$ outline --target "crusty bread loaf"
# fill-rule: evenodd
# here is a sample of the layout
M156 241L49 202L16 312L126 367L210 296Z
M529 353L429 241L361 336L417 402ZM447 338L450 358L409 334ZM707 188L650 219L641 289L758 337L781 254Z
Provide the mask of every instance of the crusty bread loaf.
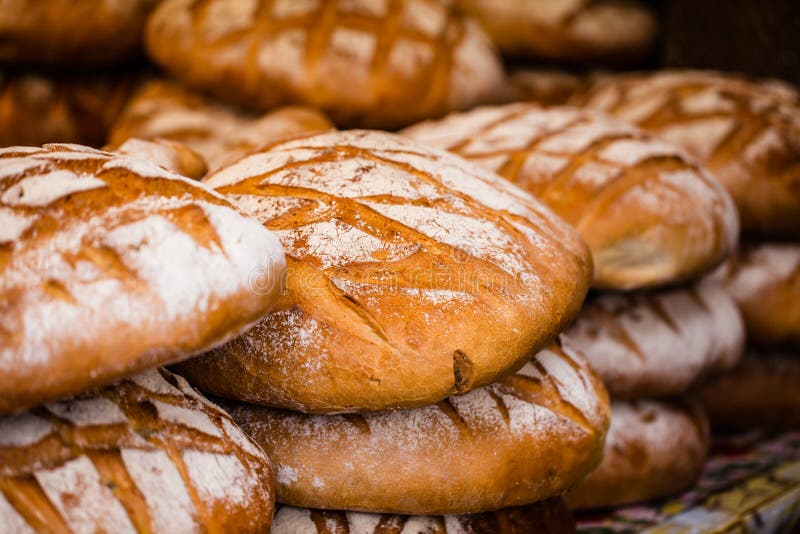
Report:
M243 336L205 356L181 365L180 369L197 387L220 396L313 413L347 412L421 406L487 384L520 366L576 316L591 278L591 261L585 245L571 228L527 194L493 174L446 153L430 151L406 139L382 132L348 131L316 135L273 145L207 177L206 182L277 234L287 252L287 289L272 314Z
M599 79L591 90L573 100L576 104L603 110L623 119L634 123L668 141L684 147L712 172L729 191L736 201L744 232L797 239L800 234L800 106L800 92L788 85L773 81L759 82L720 73L697 71L668 71Z
M738 367L704 384L697 389L695 397L707 412L713 428L742 430L760 427L783 428L800 428L800 353L794 352L750 353Z
M800 244L776 243L744 244L734 256L714 273L713 278L722 283L739 306L746 325L748 343L759 346L791 346L800 348Z
M173 82L155 80L143 85L132 98L114 125L109 136L110 146L117 146L132 138L150 139L162 138L180 142L203 156L212 171L238 159L246 153L269 143L307 133L328 130L334 127L323 114L310 108L289 107L273 111L263 116L256 116L204 97Z
M451 514L480 512L521 505L556 496L578 482L599 463L609 416L607 395L601 382L579 354L553 345L534 356L521 370L492 385L421 408L365 414L314 416L244 404L224 403L234 419L267 453L277 471L277 501L294 506L408 514Z
M611 423L606 440L603 460L598 468L566 496L568 504L575 509L603 508L672 495L691 487L700 475L709 450L709 433L707 416L696 404L680 400L643 400L630 402L612 402Z
M468 13L475 16L502 51L511 54L533 54L544 58L582 62L630 62L640 60L646 56L652 47L656 30L656 22L654 16L642 2L613 0L456 0L457 4Z
M191 389L184 379L160 370L151 370L113 385L17 415L0 417L0 531L12 533L54 532L161 533L215 532L260 533L268 532L274 506L273 478L268 458L222 411Z
M146 160L159 165L177 174L190 178L199 180L207 173L206 163L200 155L181 143L161 138L157 138L153 140L146 140L131 138L126 141L116 148L106 147L105 150L133 158Z
M573 326L562 335L564 343L581 351L604 381L613 398L623 399L666 396L683 393L694 384L710 375L732 367L740 360L744 345L744 325L736 305L728 294L716 283L708 281L693 286L648 293L619 294L607 293L595 295L586 303Z
M576 531L575 520L562 498L557 497L525 506L478 514L435 516L376 514L346 511L312 510L279 505L276 510L271 533L276 534L432 534L570 534Z
M0 384L0 414L15 411L99 385L165 362L175 361L214 346L234 336L269 311L280 291L279 280L285 264L277 238L256 222L243 217L216 193L147 161L123 157L75 145L47 145L43 148L15 147L0 150Z
M0 5L0 63L20 63L58 67L109 64L140 55L143 29L147 15L160 0L45 0L4 0Z
M446 149L499 173L530 192L577 228L591 248L595 266L595 286L599 288L629 289L653 286L693 278L714 267L731 251L737 241L738 223L734 206L728 194L710 175L676 148L654 140L650 135L598 113L570 108L541 108L534 104L522 103L482 108L406 129L402 133L424 144Z
M38 146L48 143L65 142L96 146L104 144L110 127L139 83L139 76L83 73L79 75L49 77L35 74L13 74L5 73L0 76L0 146Z
M577 93L584 90L589 82L587 77L582 76L565 71L540 69L523 69L512 72L508 77L503 96L499 99L504 102L535 102L542 105L564 105Z
M252 1L212 0L200 3L190 0L165 0L149 20L146 41L152 58L188 85L210 91L224 100L268 110L282 104L307 104L325 110L338 125L383 128L400 127L422 119L473 106L491 98L502 85L502 67L491 44L478 25L439 0L305 0Z

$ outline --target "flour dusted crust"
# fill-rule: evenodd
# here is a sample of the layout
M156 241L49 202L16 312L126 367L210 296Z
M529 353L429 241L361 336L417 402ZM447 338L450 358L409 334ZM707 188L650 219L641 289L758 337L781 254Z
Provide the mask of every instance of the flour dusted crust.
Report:
M641 400L629 402L616 401L611 404L611 423L606 440L602 463L582 483L566 495L567 502L574 509L604 508L676 494L692 486L700 475L709 450L708 420L704 412L694 403L682 400Z
M200 179L207 173L206 163L200 155L181 143L161 138L157 138L153 140L146 140L130 138L115 149L108 147L104 149L124 156L146 160L159 165L177 174L194 179Z
M746 244L714 274L713 278L722 284L739 306L746 325L748 343L759 346L789 346L800 348L800 244L775 242L758 244Z
M439 0L215 0L199 3L192 0L165 0L147 23L147 44L151 57L185 83L211 92L225 100L266 109L285 104L307 104L327 111L338 125L378 128L400 127L428 117L474 106L493 97L501 86L503 74L498 57L478 25Z
M204 97L175 83L161 80L155 80L143 85L131 99L113 127L108 141L113 146L120 145L131 138L152 139L160 138L179 142L194 150L205 158L211 170L215 170L238 159L246 153L278 140L305 134L332 129L333 125L324 115L314 109L301 107L286 107L261 116L250 114Z
M435 516L376 514L360 512L305 509L278 505L273 522L271 534L395 534L399 533L454 534L569 534L575 532L575 522L563 499L557 497L529 505L478 514Z
M581 351L601 377L614 399L656 397L683 393L694 384L711 374L733 367L741 358L745 339L743 321L734 301L718 284L708 281L694 286L647 293L618 294L606 293L595 295L585 304L575 323L562 336L564 343Z
M714 267L733 249L738 237L738 219L731 198L714 178L675 147L658 141L642 131L595 112L566 107L541 108L534 104L519 103L502 106L482 108L414 126L401 133L429 146L446 149L500 174L531 193L578 229L591 248L595 265L595 287L610 289L630 289L655 286L696 277Z
M283 253L275 236L234 210L219 194L144 160L128 158L76 145L47 145L42 148L13 147L0 150L0 376L0 413L7 413L84 390L163 363L175 361L224 342L269 311L279 292L277 280L284 267ZM260 283L253 291L253 279Z
M104 145L110 127L139 83L139 76L115 74L89 74L49 76L34 74L18 74L2 73L0 77L0 146L39 146L46 143L61 142L77 143L93 146Z
M203 357L181 365L182 373L200 388L220 396L314 413L347 412L421 406L489 383L519 366L569 323L580 308L591 274L590 254L576 233L544 206L499 177L443 152L431 151L401 137L381 132L351 131L323 134L275 144L207 177L206 182L278 235L288 255L287 291L270 314L246 335Z
M606 111L624 120L630 121L668 141L685 148L710 170L730 192L736 202L745 232L778 237L796 238L800 233L800 106L800 94L795 88L779 82L750 80L732 75L700 71L666 71L604 78L599 80L585 95L575 98L573 103Z
M184 379L162 370L151 370L113 385L16 415L0 418L0 525L12 532L248 532L268 532L274 506L272 473L268 458L231 420L227 414L194 391Z
M756 428L800 428L800 352L795 351L751 351L739 366L702 385L695 393L695 397L707 412L713 428L740 430Z
M544 58L582 62L598 61L605 62L621 62L636 61L646 56L652 47L656 30L655 17L641 1L627 2L615 0L455 0L458 5L479 20L489 35L502 51L511 54L533 54Z
M0 47L0 62L62 67L66 65L91 66L113 63L141 55L142 34L146 18L160 0L18 0L4 0L0 5L0 33L2 40Z
M313 416L244 404L224 404L236 422L266 451L276 469L277 501L294 506L408 514L451 514L479 512L526 504L561 494L582 479L599 461L609 417L607 394L601 382L579 354L555 344L535 355L522 369L496 383L460 396L453 396L432 405L414 409L363 414Z

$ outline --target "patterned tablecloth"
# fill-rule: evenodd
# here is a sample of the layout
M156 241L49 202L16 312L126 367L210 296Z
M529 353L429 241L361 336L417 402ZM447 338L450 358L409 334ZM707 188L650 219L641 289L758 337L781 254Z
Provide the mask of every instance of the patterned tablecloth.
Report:
M638 532L653 534L724 533L751 533L800 532L800 432L791 432L781 435L765 435L754 432L749 434L715 438L711 457L697 486L679 497L640 505L622 507L606 513L579 517L579 532L596 534Z

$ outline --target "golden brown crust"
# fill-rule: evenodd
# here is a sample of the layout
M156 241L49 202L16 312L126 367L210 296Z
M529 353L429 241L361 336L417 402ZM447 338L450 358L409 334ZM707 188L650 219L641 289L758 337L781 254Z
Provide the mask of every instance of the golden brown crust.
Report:
M0 417L0 524L9 532L196 532L268 532L274 506L273 478L268 458L231 420L228 415L191 389L186 381L165 371L151 370L114 385L14 416Z
M266 451L276 469L278 501L294 506L408 514L453 514L485 511L521 505L558 495L581 480L599 461L609 417L608 398L602 383L579 354L553 345L534 356L521 370L492 385L421 408L364 414L313 416L243 404L225 403L234 420Z
M149 20L146 41L151 57L188 85L208 90L221 99L266 110L283 104L305 104L325 110L338 125L378 128L395 128L457 109L464 109L490 99L501 86L503 73L498 57L478 25L438 0L310 0L305 2L254 0L212 0L200 3L192 0L165 0Z
M721 73L698 71L668 71L602 78L585 95L574 98L574 104L600 109L634 123L666 140L684 147L711 171L729 191L736 202L741 217L743 232L792 239L800 234L800 94L795 88L779 82L769 81L760 82Z
M534 102L546 106L566 104L575 94L585 90L589 81L587 77L565 71L538 69L523 69L512 72L509 76L500 102Z
M192 149L204 157L211 170L216 170L238 159L247 153L270 143L302 134L330 130L334 127L323 114L311 108L288 107L272 111L262 116L250 114L204 97L175 83L162 80L154 80L142 86L132 98L113 126L109 139L111 146L119 145L131 138L151 139L161 138L179 142Z
M800 244L776 242L742 246L739 251L714 274L713 278L721 283L734 299L739 307L746 325L748 343L759 346L787 346L800 348Z
M200 155L181 143L161 138L146 140L131 138L126 141L116 148L106 146L104 150L114 152L118 154L139 159L143 159L157 164L177 174L197 180L201 179L207 172L206 163Z
M51 77L35 74L6 74L2 75L0 86L0 146L39 146L47 143L64 142L96 146L104 144L110 127L139 83L139 76L100 74L87 74Z
M0 62L30 64L61 67L68 65L92 65L109 64L141 55L142 35L146 17L160 0L82 0L78 2L71 0L4 0L0 5L0 34L2 41L0 48Z
M740 430L762 427L779 428L800 428L800 355L796 353L752 353L736 368L712 380L698 388L695 396L707 412L713 428L733 429Z
M709 433L707 416L697 405L680 400L643 400L628 402L613 402L611 408L611 424L606 440L603 460L598 468L573 490L566 495L567 503L574 509L604 508L672 495L691 487L700 475L709 450Z
M562 498L558 497L524 506L477 514L441 516L415 516L365 513L361 512L302 509L278 505L272 528L272 534L396 534L404 532L435 534L573 534L576 529L575 520Z
M96 386L166 362L172 362L212 347L238 334L270 309L280 291L278 280L284 266L283 254L276 237L235 211L229 203L210 190L147 161L120 156L75 145L47 145L42 148L16 147L0 150L0 371L0 414L15 411Z
M656 30L656 19L642 2L611 0L455 0L459 6L480 21L491 38L503 52L513 54L533 54L544 58L582 62L635 62L645 57L652 48Z
M401 132L423 144L449 150L502 175L531 193L576 227L591 248L595 265L595 287L606 289L630 289L656 286L694 278L718 265L734 247L738 237L738 219L731 198L714 178L675 147L657 141L650 135L598 113L566 107L542 108L530 102L482 108L413 126Z
M396 135L371 131L351 131L323 134L275 144L209 176L205 181L278 234L288 256L287 290L272 313L244 336L213 352L181 365L181 372L201 389L220 396L313 413L345 412L423 406L492 382L521 365L575 317L587 289L592 267L588 251L574 230L539 203L504 180L447 153L430 151Z
M688 287L647 293L618 294L608 293L593 295L584 305L576 321L562 336L565 344L581 351L601 377L614 399L632 399L682 394L694 384L710 375L732 367L740 360L744 345L744 325L735 303L718 284L708 281Z

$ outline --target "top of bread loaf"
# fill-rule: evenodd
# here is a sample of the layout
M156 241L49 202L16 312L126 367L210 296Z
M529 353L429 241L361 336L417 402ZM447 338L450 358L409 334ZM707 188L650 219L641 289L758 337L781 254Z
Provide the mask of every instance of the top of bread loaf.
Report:
M198 184L144 160L128 158L75 145L47 145L43 148L15 147L0 150L0 336L0 413L19 409L82 390L161 363L177 360L226 340L267 312L279 292L278 283L268 290L252 291L249 284L253 272L268 272L278 278L285 262L278 239L255 222L241 216L221 196Z
M272 0L212 0L200 3L190 0L165 0L149 19L146 40L151 57L184 82L209 91L222 99L266 109L283 104L308 104L326 111L338 125L389 128L403 126L425 118L472 106L493 97L502 82L502 68L498 58L479 26L440 0Z

